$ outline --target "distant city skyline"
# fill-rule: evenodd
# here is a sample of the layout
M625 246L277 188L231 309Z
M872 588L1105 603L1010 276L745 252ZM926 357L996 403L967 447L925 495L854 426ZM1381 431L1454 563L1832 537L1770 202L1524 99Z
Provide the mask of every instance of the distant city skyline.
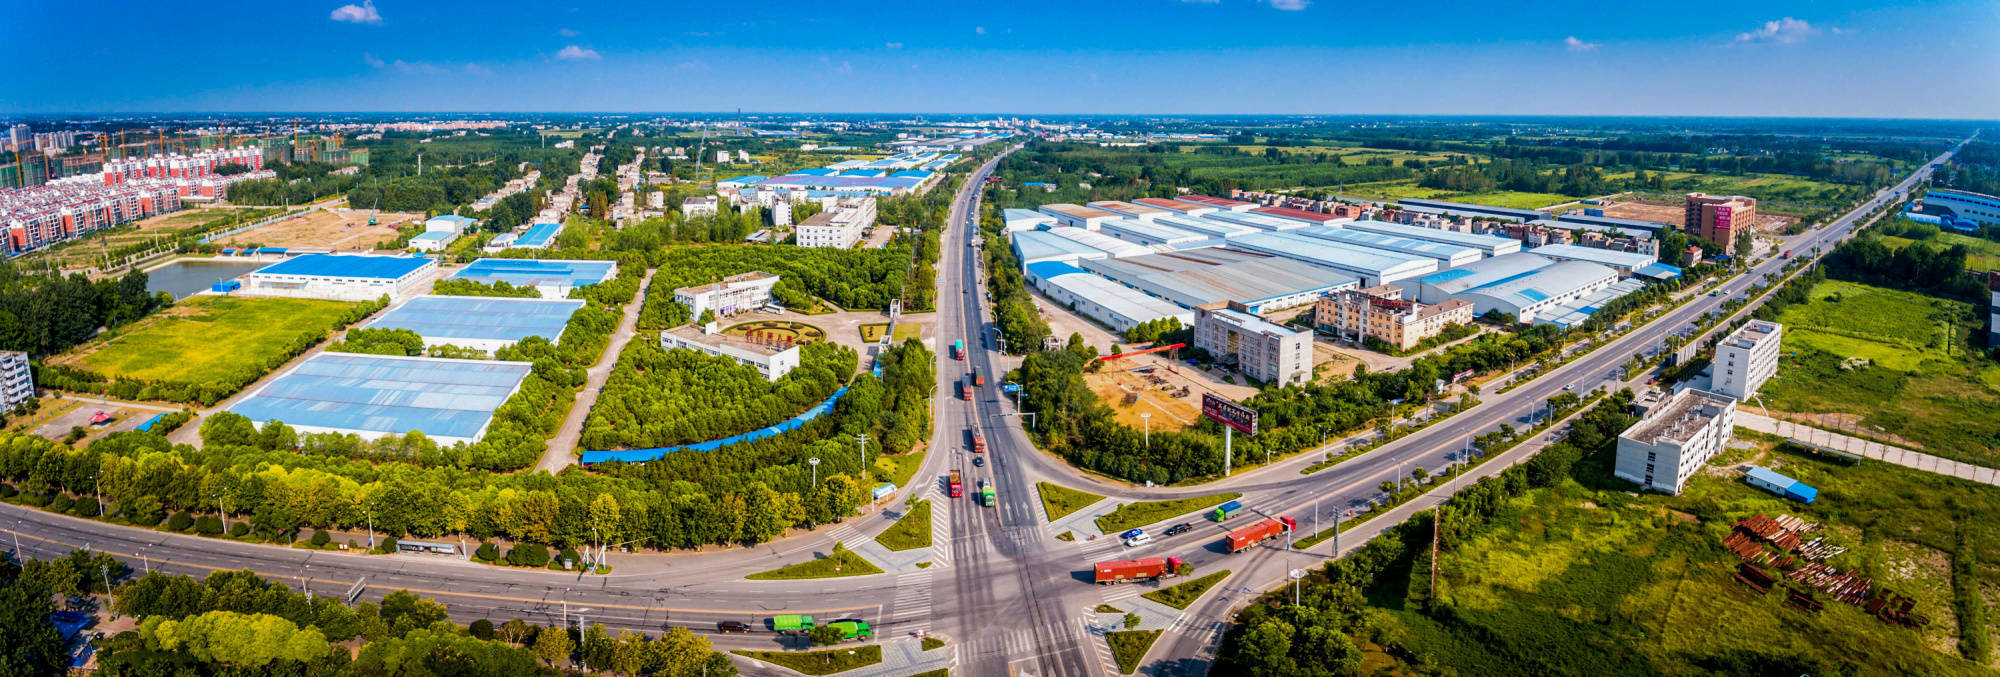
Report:
M22 64L0 82L0 113L311 111L476 112L718 111L736 109L811 113L1621 115L2000 119L2000 2L1876 3L1858 1L1646 4L1559 2L1523 6L1451 3L1350 6L1325 0L1236 0L1010 4L1004 13L943 3L877 3L838 6L785 0L719 10L709 4L662 7L625 3L548 9L526 2L480 3L333 0L276 6L225 0L191 14L187 7L109 0L89 5L37 2L19 8L0 34Z

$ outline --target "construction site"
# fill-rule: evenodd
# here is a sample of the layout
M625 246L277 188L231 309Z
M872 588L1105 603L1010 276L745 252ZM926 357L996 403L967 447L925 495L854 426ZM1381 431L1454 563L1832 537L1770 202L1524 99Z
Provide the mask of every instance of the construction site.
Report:
M1201 417L1200 401L1202 392L1212 392L1235 401L1253 396L1258 390L1253 387L1226 383L1197 368L1176 359L1177 351L1163 350L1159 352L1131 352L1100 358L1098 369L1085 371L1086 383L1101 400L1112 408L1117 421L1134 429L1178 431L1192 427Z
M424 214L400 212L376 212L365 209L331 208L306 212L282 221L217 240L216 244L226 247L256 246L269 247L328 247L338 250L372 249L378 242L395 238L400 228L422 221Z
M1656 197L1644 197L1631 194L1626 194L1610 200L1605 200L1601 208L1604 216L1609 217L1664 223L1680 226L1685 226L1685 202L1681 200ZM1795 216L1760 211L1755 227L1762 232L1774 233L1781 232L1799 219Z

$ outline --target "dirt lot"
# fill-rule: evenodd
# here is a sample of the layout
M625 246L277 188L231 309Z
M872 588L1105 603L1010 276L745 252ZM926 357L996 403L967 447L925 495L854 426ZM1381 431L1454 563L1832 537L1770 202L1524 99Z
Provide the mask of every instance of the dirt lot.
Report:
M1200 417L1199 390L1194 390L1186 380L1167 373L1165 365L1133 359L1119 362L1134 362L1122 369L1109 368L1086 377L1087 382L1100 399L1116 412L1116 421L1135 429L1141 429L1147 424L1140 414L1151 413L1154 428L1163 431L1178 431L1192 426ZM1183 387L1189 388L1189 394L1182 397L1173 397ZM1138 373L1146 369L1151 373Z
M34 415L17 423L15 429L60 442L74 428L79 427L87 431L87 436L78 442L83 444L114 431L130 430L157 414L171 410L163 407L123 406L85 401L63 397L43 399L40 410ZM100 410L114 418L111 422L100 425L92 425L89 420Z
M256 245L274 247L332 247L337 249L372 248L377 242L394 238L397 227L421 220L423 214L383 212L378 214L379 224L373 227L367 225L369 210L336 209L327 211L316 211L220 240L219 244L226 246Z

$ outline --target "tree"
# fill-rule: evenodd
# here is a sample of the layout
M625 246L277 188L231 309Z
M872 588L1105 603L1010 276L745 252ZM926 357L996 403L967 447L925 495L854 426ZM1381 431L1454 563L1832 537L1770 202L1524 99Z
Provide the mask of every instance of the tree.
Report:
M60 636L48 619L55 610L48 587L21 576L21 568L10 559L0 559L0 674L27 675L52 675L65 673L69 661Z
M573 653L573 643L567 631L561 628L545 628L537 634L533 650L535 656L549 665L560 667L565 666Z
M1128 630L1137 628L1143 619L1136 613L1132 612L1127 612L1123 618L1123 624Z
M812 628L807 635L814 646L829 646L839 643L843 638L844 633L839 628L828 625L823 625Z
M1738 234L1734 243L1734 252L1737 259L1748 259L1751 255L1754 249L1754 240L1751 231L1747 229L1742 231Z
M256 446L258 439L258 431L249 419L233 412L221 411L209 415L200 426L199 433L204 446Z

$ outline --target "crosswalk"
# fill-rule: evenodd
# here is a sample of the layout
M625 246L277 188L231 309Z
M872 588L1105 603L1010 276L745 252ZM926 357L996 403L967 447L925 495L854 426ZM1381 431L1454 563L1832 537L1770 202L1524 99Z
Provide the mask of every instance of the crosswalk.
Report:
M932 569L949 567L953 559L952 549L951 514L953 502L948 499L942 499L934 489L926 494L933 511L932 527L933 537Z
M933 596L932 571L925 570L898 575L895 595L887 616L889 623L906 624L908 632L927 632L931 629Z
M827 532L828 536L836 542L847 544L858 542L866 538L860 531L853 526L854 521L852 520L836 526Z
M1102 603L1113 604L1120 601L1137 597L1146 592L1149 588L1136 584L1100 586L1105 589L1101 597Z
M1114 538L1101 537L1093 541L1078 541L1079 548L1085 556L1090 556L1108 555L1122 548L1121 542Z

